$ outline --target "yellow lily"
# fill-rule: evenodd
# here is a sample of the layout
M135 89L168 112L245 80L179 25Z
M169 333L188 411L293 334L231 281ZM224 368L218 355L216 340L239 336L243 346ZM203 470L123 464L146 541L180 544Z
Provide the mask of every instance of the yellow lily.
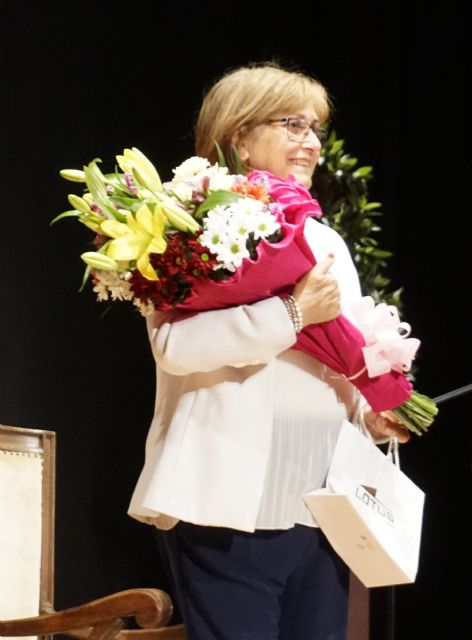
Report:
M108 257L118 261L136 261L136 265L141 274L148 280L157 280L158 278L150 262L150 253L162 253L166 250L167 244L164 236L165 218L160 206L156 204L152 213L147 205L142 205L136 213L136 217L131 213L127 212L126 223L121 223L114 220L106 220L101 224L101 228L104 233L113 239L108 246L106 253Z
M132 174L142 186L152 191L162 192L163 188L159 175L154 166L144 154L135 147L131 149L124 149L123 155L117 155L116 158L119 165L123 172L128 172Z

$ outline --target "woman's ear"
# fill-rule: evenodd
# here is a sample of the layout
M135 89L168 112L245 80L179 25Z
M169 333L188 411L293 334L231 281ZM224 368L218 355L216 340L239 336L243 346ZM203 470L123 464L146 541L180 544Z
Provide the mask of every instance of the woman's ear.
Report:
M249 151L246 143L246 139L244 134L242 130L238 130L232 137L231 141L238 151L241 160L244 164L249 158Z

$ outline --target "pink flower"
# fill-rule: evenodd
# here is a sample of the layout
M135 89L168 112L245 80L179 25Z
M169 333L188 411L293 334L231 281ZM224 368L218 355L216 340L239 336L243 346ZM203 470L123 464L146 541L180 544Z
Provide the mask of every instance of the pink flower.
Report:
M321 208L317 200L312 198L308 190L291 175L284 179L278 177L266 171L253 170L248 176L248 180L256 184L263 184L269 191L272 198L281 204L285 212L286 218L288 222L295 224L308 217L319 217L323 215Z

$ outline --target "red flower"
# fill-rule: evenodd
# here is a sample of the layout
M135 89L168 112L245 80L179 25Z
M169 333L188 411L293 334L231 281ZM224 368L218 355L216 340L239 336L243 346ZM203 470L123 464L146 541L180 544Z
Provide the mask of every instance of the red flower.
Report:
M209 250L198 242L196 238L188 236L184 233L176 233L169 236L166 251L162 254L152 254L150 260L159 280L152 281L145 278L137 269L133 270L130 280L132 293L144 303L151 301L155 307L163 311L169 310L187 298L196 279L201 279L211 272L216 264L216 258Z

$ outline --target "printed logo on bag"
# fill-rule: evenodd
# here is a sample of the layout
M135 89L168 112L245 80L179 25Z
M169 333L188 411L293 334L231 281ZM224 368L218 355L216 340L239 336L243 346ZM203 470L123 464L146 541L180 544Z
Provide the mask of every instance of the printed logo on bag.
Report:
M378 489L364 485L357 485L355 496L375 513L391 524L393 524L394 520L393 512L375 497Z

